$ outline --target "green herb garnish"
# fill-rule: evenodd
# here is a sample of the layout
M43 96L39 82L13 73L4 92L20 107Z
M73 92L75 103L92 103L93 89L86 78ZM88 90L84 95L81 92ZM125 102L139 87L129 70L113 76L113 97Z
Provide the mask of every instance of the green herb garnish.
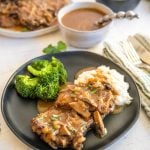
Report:
M57 115L53 114L51 117L51 120L54 121L60 120L58 119L61 118Z
M51 44L47 46L47 47L43 49L43 53L48 54L52 53L50 54L52 54L64 51L66 50L67 46L64 42L60 41L59 41L56 46L54 46Z
M28 28L24 27L23 27L21 31L24 32L28 32L30 30Z
M92 89L91 92L93 94L95 94L97 91L97 89Z

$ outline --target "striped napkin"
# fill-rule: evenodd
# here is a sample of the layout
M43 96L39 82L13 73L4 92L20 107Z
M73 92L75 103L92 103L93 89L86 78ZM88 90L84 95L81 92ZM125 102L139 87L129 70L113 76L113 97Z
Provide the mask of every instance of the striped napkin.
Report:
M103 52L104 56L110 59L114 62L116 63L126 70L132 77L136 83L138 88L141 99L141 103L146 112L149 118L150 116L150 75L146 73L146 72L132 64L128 59L125 53L123 47L122 49L122 45L118 44L121 42L114 42L106 41L108 42L104 42L104 48Z

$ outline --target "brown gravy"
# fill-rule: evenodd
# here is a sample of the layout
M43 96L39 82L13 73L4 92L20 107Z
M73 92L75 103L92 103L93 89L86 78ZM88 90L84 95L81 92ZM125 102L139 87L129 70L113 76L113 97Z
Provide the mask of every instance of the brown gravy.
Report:
M63 25L64 25L70 28L81 31L89 31L98 29L102 27L103 26L98 26L95 24L95 20L96 21L103 16L106 15L104 12L94 9L90 8L84 8L80 9L74 10L70 12L63 16L62 21Z

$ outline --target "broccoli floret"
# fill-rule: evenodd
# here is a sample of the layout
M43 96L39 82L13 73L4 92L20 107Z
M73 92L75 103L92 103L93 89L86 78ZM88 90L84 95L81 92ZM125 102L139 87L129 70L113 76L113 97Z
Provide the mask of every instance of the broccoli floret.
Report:
M45 79L46 77L48 80L49 81L53 80L53 76L52 78L51 74L55 68L56 71L56 68L58 73L59 71L59 84L61 85L65 83L66 83L67 77L67 73L65 69L63 64L57 59L54 57L53 56L51 62L47 61L49 60L37 60L32 63L32 64L27 67L28 70L32 75L40 77ZM48 75L48 79L47 77Z
M37 97L43 100L47 100L46 101L50 99L55 99L57 96L58 91L59 93L59 73L57 69L56 68L52 68L54 69L50 72L44 75L43 77L39 78L39 83L37 87L36 88L36 93Z
M44 76L44 75L52 70L52 67L49 61L47 60L37 60L31 63L31 64L27 66L27 70L33 75L39 77L40 76Z
M24 97L35 98L39 98L43 100L48 100L55 99L59 91L61 85L65 83L67 79L67 73L62 63L57 59L53 57L52 58L51 62L47 60L37 60L31 63L27 68L27 69L34 77L31 78L31 77L24 75L20 75L16 77L16 88L18 92L19 93ZM30 82L31 80L31 84ZM33 80L33 84L32 82Z
M57 69L58 68L52 68L50 72L45 73L45 75L44 75L38 78L40 78L40 81L39 79L40 84L48 84L52 82L58 83L59 85L59 73Z
M16 77L15 86L16 88L18 93L23 97L26 98L30 97L28 98L35 98L35 89L38 83L38 80L40 79L36 78L31 78L30 76L24 75L19 75Z
M59 85L56 81L56 83L54 82L52 82L46 85L44 85L38 84L38 86L36 88L36 93L37 97L45 101L54 100L56 98L59 91Z
M63 64L57 59L54 57L52 57L52 59L51 63L53 67L56 67L59 73L59 82L61 86L63 84L66 83L67 79L67 73L66 69L65 69Z

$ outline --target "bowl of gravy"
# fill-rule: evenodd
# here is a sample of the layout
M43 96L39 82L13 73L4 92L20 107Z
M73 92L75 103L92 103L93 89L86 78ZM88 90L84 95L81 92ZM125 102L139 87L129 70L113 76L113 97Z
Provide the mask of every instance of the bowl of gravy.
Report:
M68 5L62 8L58 13L58 19L59 27L64 37L68 43L72 46L80 48L88 48L93 46L98 43L102 41L109 30L111 25L112 25L112 22L109 23L104 26L100 25L97 25L96 22L98 20L105 15L113 13L111 9L106 6L105 5L94 2L77 2Z

